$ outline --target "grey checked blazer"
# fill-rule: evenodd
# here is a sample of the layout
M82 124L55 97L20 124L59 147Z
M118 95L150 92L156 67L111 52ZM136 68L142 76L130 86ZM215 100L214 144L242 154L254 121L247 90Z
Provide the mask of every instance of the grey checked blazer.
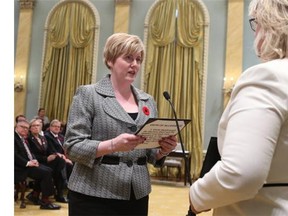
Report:
M132 86L131 87L137 99L139 108L139 112L136 120L134 121L121 106L117 101L108 75L95 84L88 85L79 87L75 95L70 109L64 146L70 159L75 162L74 168L69 180L68 189L91 196L106 198L126 200L130 199L131 185L132 184L136 199L142 198L151 192L151 186L149 173L146 165L138 165L134 163L132 167L128 167L126 163L121 163L118 165L101 164L102 157L96 158L97 147L101 141L107 140L115 137L123 133L135 133L135 126L139 129L145 122L148 118L157 116L157 111L156 104L152 97L146 93ZM160 161L156 161L156 149L145 150L141 149L128 152L117 152L112 155L121 157L121 161L133 160L134 162L137 158L147 156L148 162L156 166L162 166L165 158ZM144 106L148 107L150 114L146 116L142 110Z

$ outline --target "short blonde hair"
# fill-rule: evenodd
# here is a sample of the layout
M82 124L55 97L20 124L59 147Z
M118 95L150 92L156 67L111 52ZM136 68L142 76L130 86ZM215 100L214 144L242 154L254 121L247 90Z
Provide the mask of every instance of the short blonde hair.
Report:
M50 126L52 126L56 124L60 124L61 126L61 122L57 119L53 119L50 123Z
M108 69L110 69L110 67L108 64L109 61L115 63L116 59L120 56L124 54L128 55L133 54L140 53L141 57L141 63L142 63L144 56L144 45L140 38L138 36L125 33L115 33L108 38L105 45L103 53L104 58L104 62Z
M267 61L275 59L288 58L288 0L252 0L249 6L249 16L254 17L260 27L257 35L254 42L254 47L257 54L260 58ZM261 47L258 45L261 41L262 43Z
M37 121L38 122L42 125L40 126L41 130L43 126L42 120L38 118L33 118L35 119L30 120L29 124L31 129L32 124Z

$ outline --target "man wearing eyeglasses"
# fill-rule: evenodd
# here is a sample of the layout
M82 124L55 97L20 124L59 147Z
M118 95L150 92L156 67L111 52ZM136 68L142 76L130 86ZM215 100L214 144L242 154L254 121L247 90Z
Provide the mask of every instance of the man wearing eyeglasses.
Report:
M46 139L48 143L48 148L51 148L51 151L56 152L57 152L57 155L65 160L66 164L63 170L62 171L63 185L64 183L63 187L67 187L68 181L72 171L73 166L73 162L68 158L67 159L65 151L63 147L64 138L62 134L60 134L61 127L61 123L59 120L55 119L51 121L50 125L49 130L44 133ZM56 201L61 202L68 202L62 193L59 197L59 195L56 196Z
M49 201L49 196L54 195L54 187L52 177L52 169L46 166L39 163L31 152L29 145L26 141L29 129L29 123L25 120L16 123L15 131L14 136L14 184L25 181L27 177L29 177L36 180L33 191L29 197L26 197L36 205L40 205L40 209L54 210L59 209L61 206L54 204ZM41 199L38 198L40 193L42 193Z

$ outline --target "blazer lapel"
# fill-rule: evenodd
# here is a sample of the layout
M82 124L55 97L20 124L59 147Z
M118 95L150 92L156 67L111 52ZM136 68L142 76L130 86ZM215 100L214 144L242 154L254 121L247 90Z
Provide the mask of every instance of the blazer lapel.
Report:
M103 108L103 110L108 114L106 115L112 116L112 117L127 123L134 124L136 123L134 121L123 108L118 102L116 99L117 98L110 98L108 97L104 99Z
M100 81L100 82L96 83L95 87L97 92L104 97L104 101L102 105L103 107L104 112L108 115L121 121L131 124L131 126L136 124L134 123L144 120L141 116L142 108L147 100L149 99L147 95L141 91L136 89L133 85L131 86L132 90L134 93L138 102L139 109L139 113L137 118L135 122L118 102L115 97L114 91L109 77L111 75L107 75L107 76Z
M118 102L115 97L114 91L110 80L110 75L107 75L107 76L97 83L96 83L95 87L97 92L104 97L104 101L102 105L103 109L106 114L124 122L130 123L131 124L135 124L135 123Z

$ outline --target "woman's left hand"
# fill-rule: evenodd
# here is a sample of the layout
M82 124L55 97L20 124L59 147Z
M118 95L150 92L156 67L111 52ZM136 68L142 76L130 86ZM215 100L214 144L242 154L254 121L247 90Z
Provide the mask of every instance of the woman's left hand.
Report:
M162 154L166 155L170 153L170 152L174 150L177 145L177 140L176 136L171 136L163 138L159 141L160 148L161 146L160 150Z

